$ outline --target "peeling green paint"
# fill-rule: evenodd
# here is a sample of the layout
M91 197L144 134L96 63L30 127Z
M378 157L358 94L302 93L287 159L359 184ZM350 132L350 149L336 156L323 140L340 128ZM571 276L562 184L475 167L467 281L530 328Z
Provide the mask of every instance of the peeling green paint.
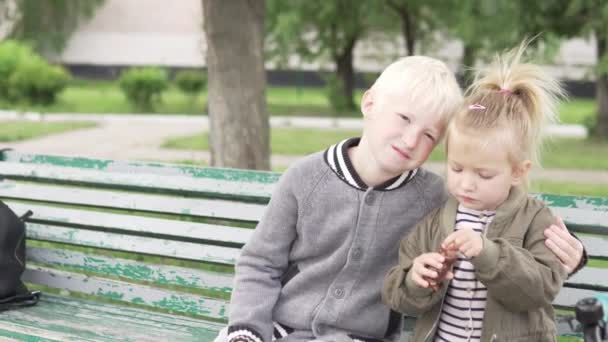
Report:
M142 298L138 297L134 298L130 301L134 304L143 304L141 305L145 304L145 302Z
M156 306L164 309L177 311L191 314L202 315L207 315L211 314L211 311L202 308L202 304L204 301L204 299L199 300L199 302L184 299L185 298L174 295L170 296L157 301L151 303Z
M586 209L603 212L608 212L608 197L604 198L600 197L593 197L573 196L561 195L539 194L535 194L535 197L543 201L548 205L553 207L574 208Z
M64 157L48 155L22 154L10 151L3 154L3 161L10 162L17 162L27 164L50 165L55 166L112 171L119 171L144 172L162 175L178 175L187 176L193 178L206 178L218 180L246 182L251 183L274 184L281 177L279 173L263 171L255 171L234 169L201 167L171 164L157 163L132 162L72 157Z
M124 294L119 292L112 291L108 291L100 288L96 293L96 295L107 298L117 300L122 300L124 296Z

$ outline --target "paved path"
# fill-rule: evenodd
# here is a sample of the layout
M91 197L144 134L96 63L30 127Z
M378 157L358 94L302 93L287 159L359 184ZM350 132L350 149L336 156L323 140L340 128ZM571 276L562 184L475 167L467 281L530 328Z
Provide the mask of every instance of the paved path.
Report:
M97 127L73 131L26 141L1 145L26 153L51 154L92 157L93 158L177 162L190 160L208 162L209 152L165 149L160 147L164 141L171 137L194 134L208 129L207 117L186 116L140 115L92 115L64 114L41 115L33 113L22 115L11 112L0 112L0 120L14 119L18 118L39 121L62 121L67 120L94 121L98 123ZM273 117L270 124L274 127L299 127L338 128L358 130L361 128L361 119L346 119L286 117ZM546 169L534 171L533 176L556 181L573 181L591 184L608 184L608 171L591 171ZM580 136L586 132L579 126L561 126L553 128L553 133L562 136ZM300 156L274 155L271 160L273 167L286 167ZM444 165L440 163L427 163L426 167L440 174L444 172Z

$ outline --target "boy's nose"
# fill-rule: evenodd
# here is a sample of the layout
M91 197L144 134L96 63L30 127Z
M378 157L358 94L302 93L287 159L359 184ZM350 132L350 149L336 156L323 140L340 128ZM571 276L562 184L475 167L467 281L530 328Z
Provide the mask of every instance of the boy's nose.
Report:
M405 144L406 148L410 149L408 150L413 150L417 145L420 139L421 133L415 130L406 130L402 136L402 139Z

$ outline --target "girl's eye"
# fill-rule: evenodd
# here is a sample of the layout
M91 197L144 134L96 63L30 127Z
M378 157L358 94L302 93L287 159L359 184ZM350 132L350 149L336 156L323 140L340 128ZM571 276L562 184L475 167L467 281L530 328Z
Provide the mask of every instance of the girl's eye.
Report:
M479 174L479 176L483 179L488 180L493 178L495 176L491 175L483 174Z
M432 141L434 142L435 141L435 137L431 134L429 133L424 134Z
M451 169L453 172L458 173L462 171L462 168L460 168L452 166Z
M404 121L408 123L410 122L410 118L407 116L403 114L398 114L400 118L404 120Z

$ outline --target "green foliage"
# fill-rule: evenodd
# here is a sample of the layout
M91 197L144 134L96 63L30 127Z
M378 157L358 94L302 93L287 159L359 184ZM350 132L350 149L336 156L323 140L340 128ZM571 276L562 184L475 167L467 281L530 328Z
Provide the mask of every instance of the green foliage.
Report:
M206 88L207 80L205 76L202 71L190 70L184 70L178 72L175 76L174 82L181 91L189 95L194 96L201 92L202 90Z
M0 98L8 99L9 93L9 85L8 87L9 79L16 70L19 64L27 59L31 58L33 54L32 50L27 46L12 40L7 40L0 43Z
M363 0L357 1L343 0L321 1L296 0L287 2L282 0L268 0L266 17L267 51L269 57L285 64L289 56L295 53L305 61L330 60L337 56L342 54L357 40L364 37L371 30L383 27L387 23L385 10L382 3L376 0Z
M334 113L344 113L349 111L352 100L345 97L344 86L342 80L338 78L333 74L331 74L326 77L326 84L324 88L324 92L327 98L329 104Z
M61 51L70 35L84 19L91 17L95 11L105 0L54 0L50 1L28 0L13 0L17 10L12 13L0 13L0 21L6 20L13 23L10 35L14 39L31 42L35 50L41 52L56 52Z
M58 93L64 89L70 78L66 72L60 66L52 66L38 55L34 53L30 47L21 43L11 40L0 43L0 98L13 102L18 101L26 102L35 105L49 105L54 103Z
M164 70L156 67L146 67L144 68L132 68L122 73L119 82L120 87L129 102L134 105L137 109L149 111L153 109L154 103L160 102L161 94L168 86L167 74Z
M441 30L445 31L451 27L447 25L446 20L453 16L453 9L448 7L452 5L448 0L384 0L384 9L381 13L385 18L382 28L383 32L389 32L399 30L405 44L405 51L407 55L413 55L417 53L425 53L425 47L432 46L434 43L439 42L437 33Z
M375 0L361 0L357 1L343 0L320 1L298 0L289 1L277 0L268 0L266 16L266 50L268 58L275 61L281 66L286 65L291 55L297 55L302 62L319 62L332 61L336 75L342 78L344 93L343 98L347 99L352 96L353 87L352 78L352 55L358 41L375 29L381 28L383 24L394 22L386 19L382 2ZM351 99L347 107L351 109L356 107Z
M71 78L62 67L50 65L41 58L33 57L20 64L16 71L9 77L9 94L12 99L24 100L35 105L52 105L56 100L57 94L65 88Z

